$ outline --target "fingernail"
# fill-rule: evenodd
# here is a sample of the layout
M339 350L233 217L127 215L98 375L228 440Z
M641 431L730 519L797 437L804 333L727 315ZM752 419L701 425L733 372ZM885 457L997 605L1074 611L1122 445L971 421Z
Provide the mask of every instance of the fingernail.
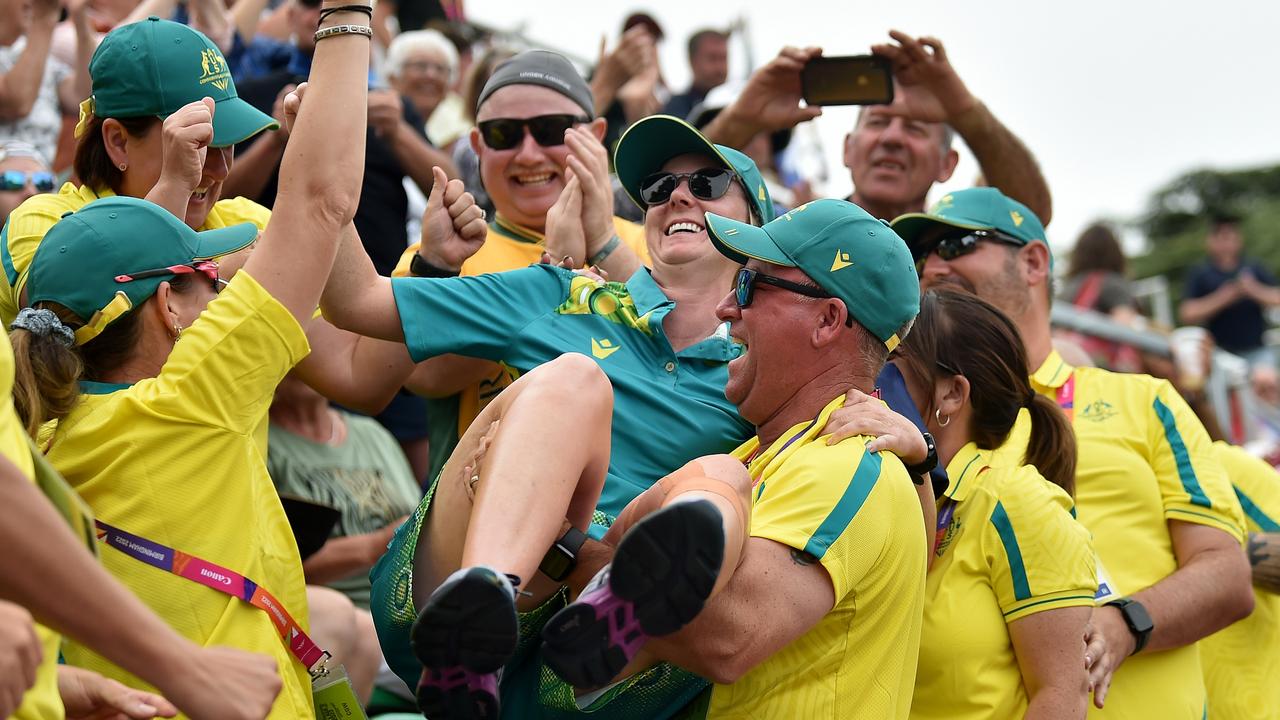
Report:
M157 708L145 703L139 702L136 707L136 713L143 715L154 716L157 712Z

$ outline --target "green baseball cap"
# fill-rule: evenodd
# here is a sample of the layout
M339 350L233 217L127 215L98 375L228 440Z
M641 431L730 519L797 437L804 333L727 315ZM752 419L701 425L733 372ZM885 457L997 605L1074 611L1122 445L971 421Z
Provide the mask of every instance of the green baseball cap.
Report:
M722 254L740 263L753 259L802 270L825 291L844 302L853 318L884 343L891 351L901 342L897 332L918 314L920 293L915 267L905 243L883 222L874 218L858 206L843 200L821 199L800 206L759 228L710 213L706 214L708 233L713 243Z
M712 143L688 122L669 115L652 115L639 120L627 129L616 144L614 156L614 167L620 183L630 198L643 210L647 207L640 197L641 185L648 176L659 171L666 162L675 157L686 154L698 154L713 157L725 168L734 172L762 222L768 222L776 216L772 201L759 169L749 157L734 149Z
M1028 208L992 187L976 187L949 193L944 196L926 213L905 214L895 219L891 225L907 244L916 260L924 260L933 250L937 240L926 242L931 230L940 226L970 230L996 231L1025 244L1040 242L1048 247L1045 230L1038 217Z
M47 300L61 304L87 323L76 332L76 344L82 344L93 338L112 322L150 298L162 282L172 279L177 273L163 273L132 279L127 276L219 257L247 247L256 240L258 229L252 222L198 233L166 210L146 200L116 195L89 203L76 212L67 214L47 232L31 262L27 286L30 305Z
M153 116L166 117L187 104L208 96L215 101L213 147L232 146L268 129L278 129L279 125L273 118L240 99L225 59L215 44L201 33L182 24L153 17L117 28L106 35L92 57L89 68L92 79L91 110L97 116L119 118Z

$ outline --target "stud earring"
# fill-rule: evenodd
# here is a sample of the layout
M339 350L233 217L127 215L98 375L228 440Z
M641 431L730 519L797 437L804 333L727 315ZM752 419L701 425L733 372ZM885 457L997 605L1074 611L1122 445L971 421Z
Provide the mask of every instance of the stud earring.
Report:
M126 171L127 167L127 163L120 163L119 166L120 171Z

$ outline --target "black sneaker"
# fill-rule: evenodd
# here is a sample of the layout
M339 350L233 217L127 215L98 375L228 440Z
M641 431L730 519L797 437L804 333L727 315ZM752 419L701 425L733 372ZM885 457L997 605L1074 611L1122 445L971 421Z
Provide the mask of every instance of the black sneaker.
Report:
M603 569L575 601L551 618L543 630L543 656L548 666L567 682L578 688L595 688L607 684L631 661L649 638L670 634L685 626L701 611L720 573L724 555L724 539L721 512L708 500L676 502L640 520L623 538L610 565Z
M512 584L508 578L490 568L477 566L460 570L452 575L434 591L417 618L411 632L412 648L424 668L417 691L419 709L431 720L467 719L472 720L496 720L499 716L498 673L515 650L518 636L518 624Z

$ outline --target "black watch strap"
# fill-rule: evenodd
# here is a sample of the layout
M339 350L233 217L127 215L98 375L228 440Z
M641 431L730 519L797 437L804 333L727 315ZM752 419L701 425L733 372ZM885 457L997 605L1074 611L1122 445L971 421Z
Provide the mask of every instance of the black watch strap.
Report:
M459 275L459 271L450 270L438 267L428 262L419 254L415 252L412 256L409 267L410 274L416 277L435 278L440 278L455 277Z
M918 485L923 484L925 476L932 472L938 465L938 460L934 438L929 432L924 431L922 435L927 447L927 454L925 459L918 464L907 466L907 470L911 474L913 482Z
M565 580L576 566L577 557L588 536L576 528L571 526L562 537L555 541L542 560L538 570L551 579L558 582Z
M1117 607L1128 628L1135 639L1135 645L1132 654L1140 652L1146 645L1154 628L1153 622L1145 607L1141 602L1128 598L1119 598L1106 603L1106 605Z

